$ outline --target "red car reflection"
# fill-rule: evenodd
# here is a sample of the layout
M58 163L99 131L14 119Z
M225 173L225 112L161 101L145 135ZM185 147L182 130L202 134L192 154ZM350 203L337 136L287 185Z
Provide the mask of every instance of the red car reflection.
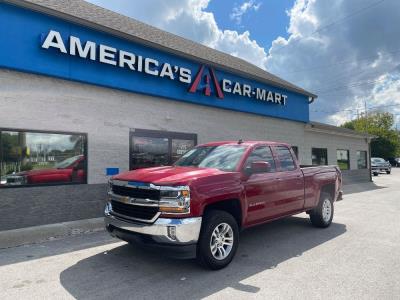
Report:
M56 164L55 168L49 169L44 169L25 171L10 175L7 176L5 185L43 184L60 183L84 183L86 178L85 165L85 159L84 155L79 155L64 160Z

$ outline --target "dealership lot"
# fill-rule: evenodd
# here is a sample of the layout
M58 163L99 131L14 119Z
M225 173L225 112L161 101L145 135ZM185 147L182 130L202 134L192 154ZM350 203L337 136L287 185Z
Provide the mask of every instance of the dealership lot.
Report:
M224 270L212 272L201 269L192 261L180 261L168 259L140 250L111 238L104 232L88 234L32 245L0 250L0 298L5 299L27 298L36 299L74 298L83 299L108 298L164 299L197 298L315 298L394 299L400 296L400 239L400 169L393 169L392 175L382 174L374 179L374 184L347 185L344 201L337 203L334 222L330 228L324 230L312 228L305 214L261 226L242 233L240 247L234 262Z

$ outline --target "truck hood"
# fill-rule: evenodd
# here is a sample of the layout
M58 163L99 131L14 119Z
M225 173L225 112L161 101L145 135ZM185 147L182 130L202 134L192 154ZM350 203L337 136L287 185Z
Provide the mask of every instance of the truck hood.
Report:
M217 169L209 168L185 167L165 166L167 167L161 167L140 169L132 171L125 172L120 174L113 177L113 179L117 180L128 181L136 181L141 182L152 183L158 185L187 185L192 181L201 178L214 175L226 173L226 172Z

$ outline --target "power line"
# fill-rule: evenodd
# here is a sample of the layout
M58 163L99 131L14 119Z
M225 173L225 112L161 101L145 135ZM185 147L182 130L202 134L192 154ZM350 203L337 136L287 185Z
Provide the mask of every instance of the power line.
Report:
M329 89L324 90L320 91L315 91L315 93L320 94L326 94L328 91L328 93L331 91L337 91L343 89L347 89L347 88L360 86L369 85L377 83L386 81L388 79L384 78L383 79L371 80L362 81L354 82L348 85L340 85L332 87Z
M359 108L349 109L339 110L333 111L315 110L310 110L311 112L328 113L328 114L342 112L352 112L361 110L365 109L362 107L357 107ZM377 108L382 108L391 107L400 106L400 102L399 104L383 105L374 106L368 107L366 108L369 110ZM395 113L394 115L396 115Z
M373 7L377 6L385 1L386 0L381 0L376 2L369 4L371 5L366 6L355 12L347 16L340 18L339 19L319 28L312 33L312 35L316 33L320 32L326 29L327 28L331 27L336 24L340 23L343 21L361 13Z
M339 65L346 64L350 63L354 61L354 59L348 59L340 61L330 64L327 65L313 66L306 68L294 70L290 72L286 72L285 75L287 74L291 74L303 72L312 70L319 69L330 68L330 67ZM368 56L360 58L357 59L357 61L371 60L375 59L378 53L377 53L374 55ZM396 49L398 50L388 51L383 52L381 53L388 54L393 54L400 53L400 49Z
M314 31L310 34L302 37L296 40L293 41L295 42L299 42L299 41L312 36L317 33L342 22L371 8L376 6L379 5L385 1L386 0L379 0L356 11L348 15L338 19L337 20L323 26L321 26ZM278 51L288 46L293 46L293 44L287 44L282 46L275 49L274 50L274 51Z

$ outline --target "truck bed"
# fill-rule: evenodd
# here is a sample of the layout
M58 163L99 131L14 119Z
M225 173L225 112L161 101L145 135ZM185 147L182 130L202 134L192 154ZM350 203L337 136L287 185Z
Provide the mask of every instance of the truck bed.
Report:
M338 166L334 165L321 166L301 165L300 168L304 176L305 204L305 208L310 207L314 207L318 201L320 197L317 186L323 186L327 184L334 184L334 190L337 190L337 186L341 184L341 172Z

